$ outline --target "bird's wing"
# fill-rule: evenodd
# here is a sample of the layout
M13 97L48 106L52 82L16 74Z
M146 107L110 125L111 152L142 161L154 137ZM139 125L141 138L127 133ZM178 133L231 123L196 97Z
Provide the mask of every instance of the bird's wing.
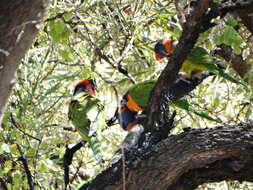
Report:
M136 103L138 105L142 108L145 109L147 107L150 95L151 92L157 81L155 80L146 80L148 81L141 82L136 84L129 89L128 93Z
M89 101L91 101L91 106L89 110L87 112L87 117L90 121L91 122L90 127L89 134L87 135L92 136L95 132L99 132L103 125L105 117L104 116L104 108L100 101L96 98L93 98Z

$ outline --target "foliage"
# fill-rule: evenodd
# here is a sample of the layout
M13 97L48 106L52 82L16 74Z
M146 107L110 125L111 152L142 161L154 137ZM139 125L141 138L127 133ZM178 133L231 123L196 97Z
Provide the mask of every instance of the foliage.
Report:
M8 189L28 189L26 174L22 164L19 160L19 156L26 156L35 184L35 189L63 189L63 157L65 146L77 143L80 138L68 121L67 114L67 109L74 82L80 79L87 78L95 79L98 89L98 95L105 106L107 120L112 116L120 96L126 92L133 80L138 81L157 78L167 62L155 62L153 56L153 47L156 40L173 35L177 40L182 32L176 16L176 12L173 1L117 1L109 0L105 1L79 0L55 0L50 3L49 13L34 44L25 57L17 73L17 83L12 93L1 128L0 137L1 142L0 149L0 184L4 182L8 185ZM224 123L232 124L248 120L252 115L252 87L245 88L214 76L207 79L186 98L197 110L207 112ZM103 156L107 161L103 168L97 164L88 148L83 148L75 154L73 164L71 168L71 183L74 190L79 185L90 179L110 164L111 158L120 147L120 142L126 133L117 125L103 131L104 139L102 143ZM250 35L241 23L233 18L216 19L217 26L202 35L198 41L198 45L207 49L211 50L221 43L232 46L235 53L242 53L247 63L252 64L252 44L246 38ZM189 126L198 128L216 126L216 122L206 120L181 110L177 113L173 135L182 132L183 128ZM230 68L226 70L236 76L235 72ZM248 80L251 81L252 71L248 75ZM219 185L215 184L212 189L219 189ZM128 74L121 71L128 70Z

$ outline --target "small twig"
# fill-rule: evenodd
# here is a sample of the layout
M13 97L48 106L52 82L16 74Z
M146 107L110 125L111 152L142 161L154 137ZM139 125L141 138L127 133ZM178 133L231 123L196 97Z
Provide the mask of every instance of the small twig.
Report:
M38 141L41 142L41 139L38 138L31 135L27 133L22 129L21 129L19 125L15 120L12 114L10 115L11 117L10 116L11 120L11 121L14 127L15 127L21 132L25 135Z
M68 64L67 62L55 59L56 60L51 60L47 61L50 63L51 62L57 63L68 66L83 66L85 65L78 62L72 64Z
M231 64L231 67L243 78L250 68L250 67L243 59L242 54L237 55L237 54L234 53L232 48L231 47L224 44L220 44L217 49L214 50L215 54L219 55L220 56L228 62L232 63Z
M247 37L246 38L246 43L250 42L251 38L253 37L253 33L251 34Z
M64 155L64 178L65 190L71 189L69 187L69 165L71 165L73 158L74 153L80 149L83 145L83 144L84 143L80 142L78 143L71 148L69 148L66 144L66 151Z
M96 48L97 55L102 59L112 66L113 68L118 70L118 71L124 75L134 84L136 83L135 79L128 73L128 71L123 68L122 67L121 65L115 66L112 62L108 57L109 56L104 55L99 48Z
M73 183L73 182L76 178L77 177L81 167L82 167L83 163L83 161L80 161L78 164L78 166L74 175L71 179L70 182Z
M34 189L34 185L32 177L31 172L29 169L27 160L22 151L19 145L17 144L16 143L19 153L20 151L20 155L21 155L18 160L20 160L22 162L25 172L26 173L29 186L29 189L32 190Z
M65 15L63 14L70 13L68 11L64 11L64 12L59 13L55 16L50 18L48 18L43 22L53 21L51 20L56 20L57 18L61 18Z
M57 124L50 124L42 126L45 128L52 127L59 127L63 129L64 130L69 131L76 132L76 129L74 127L68 126L64 126Z
M114 92L116 97L116 101L119 102L120 100L119 92L117 88L114 86L112 86Z

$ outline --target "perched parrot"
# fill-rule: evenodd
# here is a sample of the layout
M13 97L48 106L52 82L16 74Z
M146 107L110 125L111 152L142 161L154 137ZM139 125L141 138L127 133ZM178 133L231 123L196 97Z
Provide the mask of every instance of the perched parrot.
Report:
M188 55L186 60L184 61L180 71L184 72L187 76L194 77L198 77L198 79L202 72L209 71L234 83L245 85L241 83L241 82L230 75L223 70L220 65L218 65L216 60L210 56L208 52L203 48L199 47L194 47L190 52ZM160 60L164 58L164 57L168 57L172 55L173 54L173 50L175 46L176 41L175 41L171 39L166 39L162 40L159 40L156 44L154 49L155 53L155 58L156 60Z
M103 110L103 106L100 102L95 96L95 86L93 81L90 79L88 80L82 80L78 82L75 86L72 99L69 105L68 115L69 119L75 127L83 139L84 141L88 142L88 146L91 148L96 159L100 163L104 162L100 155L100 146L97 137L100 135L102 122L104 118L102 116Z
M107 121L107 125L111 125L118 119L120 124L123 129L128 131L132 129L132 128L135 124L135 116L140 112L146 109L148 105L149 98L152 90L156 84L157 80L148 80L136 84L131 87L123 97L121 101L119 110L117 109L114 116L109 120ZM207 119L214 121L221 122L209 116L208 114L204 112L200 112L196 110L184 99L179 99L173 104L172 105L176 107L180 108L193 113Z

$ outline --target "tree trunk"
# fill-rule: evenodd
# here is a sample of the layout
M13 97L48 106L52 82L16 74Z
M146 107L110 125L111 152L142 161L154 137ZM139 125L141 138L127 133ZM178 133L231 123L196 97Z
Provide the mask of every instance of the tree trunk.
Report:
M5 106L11 91L11 90L15 83L15 74L21 59L22 59L27 51L31 46L39 30L39 27L45 12L48 2L48 0L17 0L13 1L7 0L1 0L0 5L0 70L0 125L3 115Z

